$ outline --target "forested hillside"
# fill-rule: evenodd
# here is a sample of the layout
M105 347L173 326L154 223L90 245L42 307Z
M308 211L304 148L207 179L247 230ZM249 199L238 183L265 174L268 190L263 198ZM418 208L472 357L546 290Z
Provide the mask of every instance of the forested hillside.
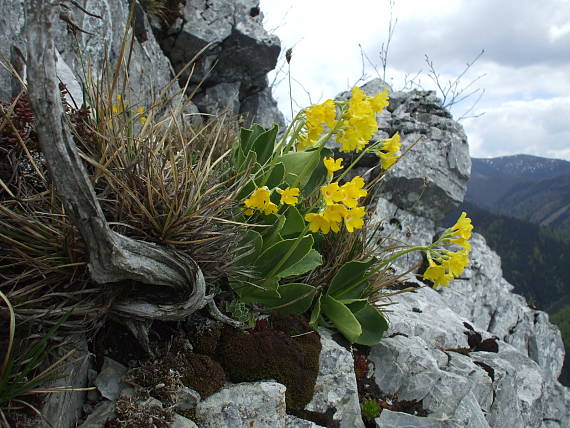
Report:
M550 226L558 232L570 237L570 162L557 159L551 159L525 155L517 155L485 159L472 158L472 172L465 200L492 212L502 214L544 226Z

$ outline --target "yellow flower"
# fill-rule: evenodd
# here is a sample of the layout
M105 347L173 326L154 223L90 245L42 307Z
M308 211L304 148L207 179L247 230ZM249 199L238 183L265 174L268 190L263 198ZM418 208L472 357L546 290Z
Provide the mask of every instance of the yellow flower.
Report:
M380 112L387 104L387 91L378 94L374 97L367 97L365 93L359 87L353 87L351 98L348 102L348 106L347 110L343 116L343 130L339 134L336 141L341 144L340 151L345 152L355 151L358 152L364 149L378 128L376 113Z
M251 208L261 210L269 203L270 193L266 187L262 187L257 189L252 193L250 197L245 200L244 203L247 208Z
M248 207L245 211L245 215L249 216L253 215L254 211L253 209L249 208Z
M280 204L296 205L298 202L298 197L300 193L300 189L298 188L288 188L284 190L278 188L277 191L281 196Z
M456 277L460 276L463 272L465 268L469 263L469 256L466 250L455 252L450 252L447 254L448 258L444 264L447 270Z
M344 194L337 182L334 182L327 185L321 186L321 191L324 200L327 205L331 205L344 199Z
M269 215L278 211L278 206L270 201L270 193L266 186L255 190L250 197L245 200L244 203L247 208L251 210L256 209L260 211L263 211L265 215ZM247 213L249 212L254 213L251 211L246 210L246 215L252 215Z
M139 121L143 126L147 120L147 117L141 115L145 112L145 108L142 106L141 106L137 108L136 112L140 115L138 118Z
M400 149L401 145L399 132L397 133L389 139L384 140L380 153L381 164L383 169L387 170L395 163L398 158L397 153Z
M343 168L342 164L343 160L342 158L335 159L331 157L325 157L323 161L328 173L328 176L332 177L333 173Z
M278 206L272 202L268 202L263 208L263 211L265 215L269 215L277 212L278 210Z
M383 109L389 105L388 99L389 97L388 93L388 89L384 89L382 92L378 92L374 97L370 98L370 102L375 112L380 113Z
M437 285L448 286L449 281L453 279L453 275L450 273L446 273L446 269L443 266L436 264L430 257L429 262L429 266L424 273L423 276L424 279L429 280L433 282L435 288Z
M309 229L315 233L321 230L323 234L327 234L330 230L331 226L329 221L325 219L323 215L319 213L309 213L305 215L305 220L309 222Z
M344 205L340 204L331 204L333 205L328 205L322 213L323 217L327 220L332 223L340 223L348 211Z
M461 247L465 250L471 250L471 248L469 240L459 237L455 237L457 238L450 239L450 242L457 245Z
M361 207L357 207L353 209L347 210L347 211L344 217L345 226L349 232L353 232L355 228L356 229L361 229L364 223L363 218L365 214L365 209L362 205Z
M471 238L473 227L471 223L471 219L467 217L467 212L462 212L461 216L457 221L454 226L451 227L451 235L468 240Z
M305 131L306 131L298 140L297 149L302 150L313 145L318 139L322 133L325 125L331 128L335 126L336 122L336 106L333 100L329 99L319 105L315 105L307 109L305 113L306 118Z
M362 177L356 175L351 181L344 184L341 189L344 197L341 201L349 208L355 208L358 204L357 200L361 197L367 196L367 191L363 189L365 183Z
M118 114L123 112L125 108L124 102L122 98L122 95L118 95L116 96L117 102L112 105L112 113L114 114Z

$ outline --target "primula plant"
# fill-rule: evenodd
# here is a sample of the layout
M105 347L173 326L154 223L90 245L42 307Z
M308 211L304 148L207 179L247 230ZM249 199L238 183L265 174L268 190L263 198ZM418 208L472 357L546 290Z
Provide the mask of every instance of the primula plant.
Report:
M373 303L374 282L393 260L412 251L423 251L430 265L422 276L436 285L445 285L460 274L468 263L469 240L472 227L465 214L432 245L404 248L383 261L376 257L363 257L363 244L353 245L348 251L344 251L341 264L334 260L335 255L326 250L335 239L346 239L347 235L362 232L367 220L365 201L377 178L367 184L362 176L357 175L348 180L347 175L365 153L375 153L379 158L379 168L382 174L398 162L401 136L397 133L390 138L370 143L378 128L377 116L388 104L388 90L369 96L355 86L348 101L328 100L300 111L279 139L277 126L267 130L258 125L241 130L240 139L233 145L232 174L246 174L250 179L240 194L239 206L235 213L236 221L247 225L240 244L244 252L237 261L242 273L230 277L230 284L242 302L254 305L259 310L286 313L309 313L312 326L319 324L334 327L353 343L372 345L378 343L388 326L385 318ZM343 165L344 158L335 156L329 142L336 143L341 153L357 152L357 158L349 165ZM452 245L460 247L462 251L452 251ZM337 242L337 248L343 248L344 242Z

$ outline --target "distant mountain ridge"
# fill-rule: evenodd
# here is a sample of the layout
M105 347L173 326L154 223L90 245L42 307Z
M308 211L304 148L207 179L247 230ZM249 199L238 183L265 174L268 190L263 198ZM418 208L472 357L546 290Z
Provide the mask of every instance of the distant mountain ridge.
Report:
M540 225L547 225L566 236L570 239L570 162L564 160L543 158L529 155L516 155L488 159L472 158L472 171L464 201L469 202L492 212L516 218Z
M560 175L570 173L570 161L533 156L531 155L520 154L518 155L507 156L492 158L472 158L472 174L474 171L489 176L506 176L537 179L554 177Z

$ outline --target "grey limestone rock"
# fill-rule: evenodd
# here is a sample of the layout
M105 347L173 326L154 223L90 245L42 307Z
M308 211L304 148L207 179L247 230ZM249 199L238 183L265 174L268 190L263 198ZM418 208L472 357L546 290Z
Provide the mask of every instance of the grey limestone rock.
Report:
M420 417L400 412L391 411L386 409L382 411L381 415L375 419L376 427L381 428L444 428L448 426L445 421L441 421L431 418Z
M262 382L243 383L228 385L220 391L212 395L197 405L196 410L197 422L201 428L248 428L252 426L260 428L309 427L304 421L295 419L286 414L285 393L285 386L276 382L266 381Z
M122 381L123 376L127 373L127 368L121 364L105 356L102 369L94 382L102 396L108 400L115 401L119 398L121 391L125 385Z
M183 411L194 409L200 401L201 397L199 393L191 388L186 387L182 387L176 391L176 402L174 406L176 410Z
M399 131L401 137L402 151L410 150L385 175L381 189L383 197L398 207L418 216L438 221L444 218L451 210L462 202L470 173L471 163L466 135L461 125L453 119L449 112L445 110L433 91L394 92L387 83L379 79L373 79L360 87L369 97L387 88L389 92L389 106L377 117L379 129L372 139L377 140L389 138ZM335 99L344 100L350 99L350 92L342 92Z
M276 36L268 34L263 27L261 13L258 0L201 0L186 3L182 11L182 20L171 27L167 35L161 41L161 45L177 71L181 70L190 61L201 52L190 71L182 73L181 78L184 83L189 78L192 90L201 81L201 87L197 89L196 102L202 112L213 113L227 107L233 113L245 115L248 126L252 120L269 128L275 123L283 127L284 121L268 86L266 74L275 67L280 50L280 41Z
M115 403L112 401L104 400L99 403L92 412L78 428L104 428L106 423L116 417L114 410L115 410Z
M2 14L0 14L0 51L4 54L5 58L9 59L16 70L23 77L25 77L25 44L22 36L25 20L23 9L24 0L12 0L3 9ZM0 99L7 100L16 95L19 91L19 84L4 67L0 67Z
M489 248L481 235L475 233L472 239L471 266L463 275L464 279L453 286L442 289L440 295L455 312L471 320L475 326L488 331L510 344L539 364L547 378L554 380L560 375L564 358L564 348L559 330L548 322L547 314L529 308L524 298L511 292L513 288L502 276L501 264L498 255Z
M447 213L462 202L470 172L471 164L466 136L461 125L453 120L450 114L443 108L439 99L431 91L414 91L406 93L396 92L390 94L390 104L388 108L391 114L386 125L389 135L400 132L402 144L402 150L406 150L420 138L422 138L387 174L382 190L390 194L389 199L399 207L420 215L437 221L445 217Z
M64 18L53 23L57 30L56 46L65 68L65 83L73 81L85 82L85 73L88 68L92 68L93 76L97 77L105 58L112 60L118 57L121 47L129 10L129 2L125 0L110 1L106 0L80 0L79 4L94 16L90 16L74 6L67 8L62 7L60 16ZM135 39L132 48L129 78L132 91L129 95L132 103L144 106L169 83L173 75L172 68L169 61L164 55L154 36L146 17L143 13L141 24L145 35ZM24 0L7 0L6 14L0 16L0 44L3 54L7 56L25 79L25 62L27 58L24 35L25 18L23 8ZM0 71L0 96L4 99L8 99L20 90L19 85L3 67ZM79 105L83 102L74 84L73 95ZM83 31L74 30L71 22ZM61 77L63 67L57 72ZM73 38L73 32L77 33L77 38ZM109 54L104 50L109 47Z
M171 423L169 428L198 428L198 426L191 420L178 414L174 414L174 419Z
M226 111L234 115L238 114L240 107L239 94L240 82L234 82L232 83L222 83L206 88L193 97L193 101L199 109L201 111L206 113L215 115Z
M243 99L240 106L240 113L244 116L245 122L245 126L249 126L254 122L259 124L267 128L271 128L273 124L277 124L281 130L285 130L285 120L283 115L279 109L276 102L273 97L270 88L265 88L260 91L253 94Z
M68 391L62 392L51 393L47 398L42 410L42 414L45 422L40 423L41 427L57 426L61 428L68 428L75 427L81 415L82 406L86 395L84 391ZM76 351L74 355L64 363L64 377L56 380L49 387L68 387L71 385L76 388L83 388L87 386L88 372L90 364L87 340L84 336L78 335L70 338L69 344L61 348L58 352L63 352L68 351L70 347L74 348Z
M412 422L403 416L386 415L378 420L386 426L396 426L400 422L406 426L422 426L433 423L444 424L435 426L472 427L492 427L513 426L536 427L545 426L562 427L567 426L570 415L569 389L561 386L555 379L561 363L562 345L558 340L559 332L549 324L545 316L526 307L525 303L510 292L511 286L502 279L496 257L479 236L474 234L472 267L464 274L464 278L439 291L427 287L391 298L397 303L389 315L390 328L382 342L372 348L369 357L375 367L375 379L381 390L389 394L399 393L399 399L420 401L429 414L428 420ZM498 336L498 353L472 350L466 355L460 353L469 348L466 335L473 328L480 333L483 340ZM551 341L543 346L533 345L530 353L528 345L540 334L544 336L541 341ZM517 335L516 330L524 328L524 334ZM525 320L537 319L536 323ZM512 315L502 314L511 311Z
M354 372L354 362L351 352L338 344L333 338L330 330L323 328L319 330L322 347L321 351L319 374L316 381L313 399L306 406L307 410L323 413L330 409L335 409L333 419L339 421L341 428L364 427L360 409L356 379Z
M386 247L392 245L401 245L404 243L409 243L415 245L430 245L436 232L436 226L434 221L403 210L394 204L381 197L377 198L373 206L374 210L372 214L371 223L375 226L379 227L378 240L374 243L380 247ZM420 253L414 252L400 258L395 261L394 266L400 269L405 270L417 263L421 261L422 257Z
M200 0L187 2L182 12L182 28L178 31L171 31L163 46L168 54L176 70L179 70L203 49L207 47L206 52L199 59L195 69L190 77L192 81L197 82L205 78L210 81L223 82L252 82L261 77L274 68L280 51L280 43L278 38L269 34L264 30L258 0Z

